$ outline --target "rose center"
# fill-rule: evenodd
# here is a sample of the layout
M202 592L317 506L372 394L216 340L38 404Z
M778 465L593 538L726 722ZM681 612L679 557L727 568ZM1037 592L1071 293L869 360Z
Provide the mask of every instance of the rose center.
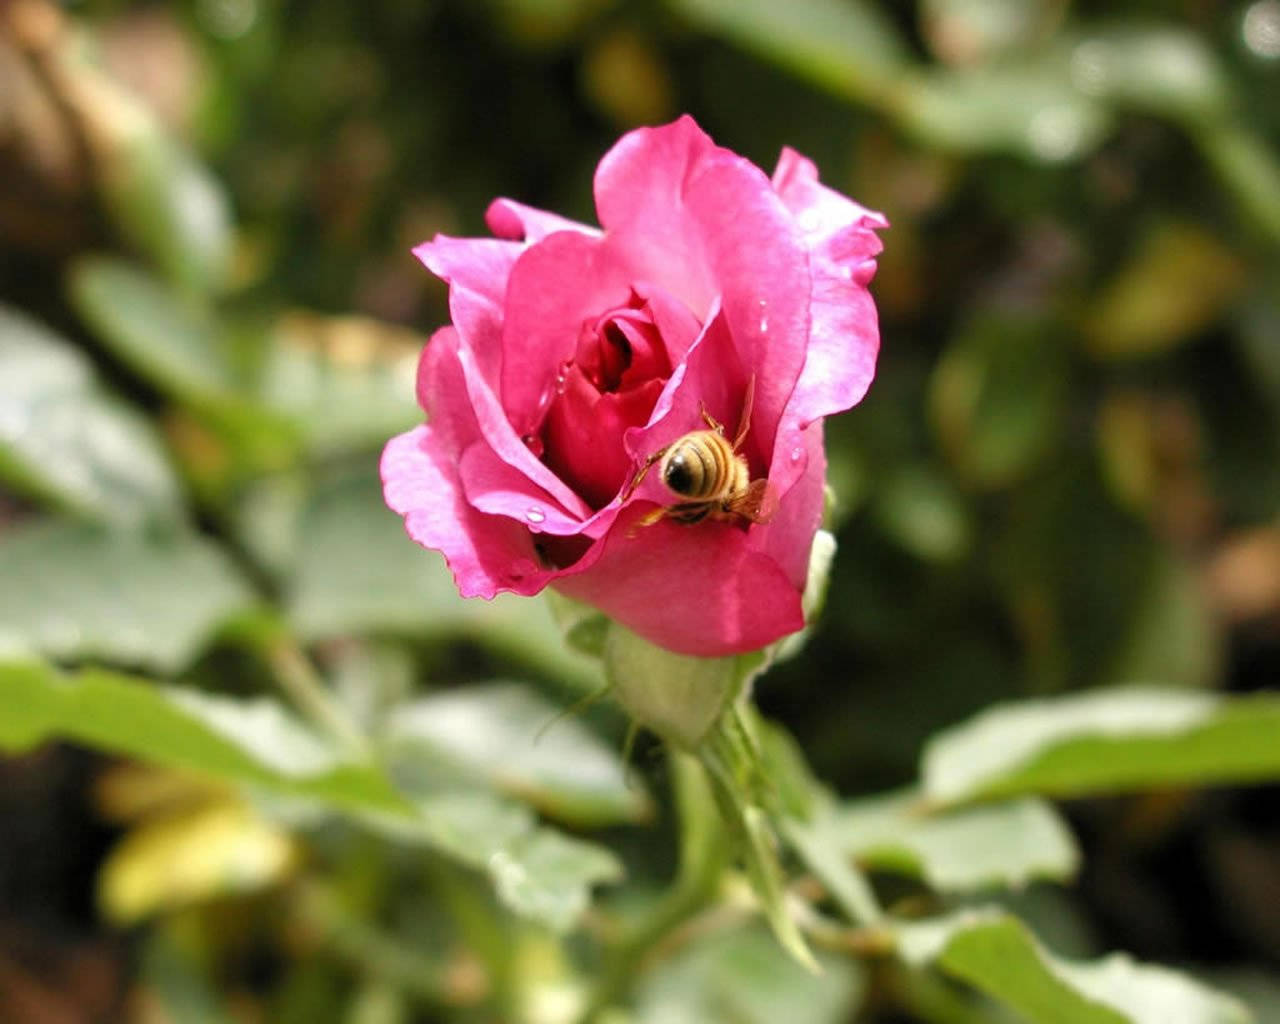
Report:
M630 302L582 324L572 359L562 364L540 433L540 457L595 509L607 504L626 482L632 467L622 441L625 430L645 423L672 369L664 340L650 313L637 297Z

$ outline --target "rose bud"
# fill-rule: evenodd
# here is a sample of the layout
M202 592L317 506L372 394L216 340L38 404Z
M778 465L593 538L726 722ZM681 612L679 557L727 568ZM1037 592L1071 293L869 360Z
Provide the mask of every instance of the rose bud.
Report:
M463 596L532 595L551 585L667 650L706 657L756 650L804 627L801 599L824 492L823 419L860 401L872 380L878 346L877 314L868 289L886 220L819 183L813 163L785 149L771 180L749 161L715 145L690 117L628 133L602 159L593 182L600 230L500 198L486 212L495 239L434 238L414 251L430 271L448 282L452 324L437 331L422 354L417 389L427 423L390 441L380 462L385 496L417 543L442 552Z

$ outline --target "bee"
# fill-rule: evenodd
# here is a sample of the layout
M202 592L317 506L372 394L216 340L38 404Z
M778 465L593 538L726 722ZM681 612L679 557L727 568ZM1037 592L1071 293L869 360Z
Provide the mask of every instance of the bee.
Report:
M749 429L754 390L754 376L748 382L740 423L731 443L725 435L724 427L703 408L700 412L707 428L690 432L647 457L623 496L624 502L636 490L654 464L659 464L659 474L666 487L681 500L650 513L640 521L639 526L649 526L666 517L688 525L707 520L767 523L777 508L773 493L766 478L751 480L748 463L739 451Z

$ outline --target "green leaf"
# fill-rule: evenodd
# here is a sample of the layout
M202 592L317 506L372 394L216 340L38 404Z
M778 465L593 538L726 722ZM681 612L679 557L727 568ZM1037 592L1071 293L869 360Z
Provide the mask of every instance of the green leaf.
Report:
M1088 963L1067 962L1046 951L1018 920L998 910L966 910L945 918L895 926L900 957L915 967L931 966L969 984L1039 1024L1209 1024L1249 1024L1247 1010L1235 1000L1174 971L1161 967L1138 964L1121 953Z
M933 423L940 445L966 481L984 487L1003 487L1029 471L1053 446L1065 417L1069 378L1065 350L1060 338L1041 317L1016 316L992 311L974 318L948 346L933 375L930 400Z
M831 829L840 848L868 868L898 872L917 877L938 891L967 891L991 886L1020 887L1036 879L1066 880L1076 874L1080 856L1067 826L1047 803L1028 798L934 814L926 813L918 793L913 791L849 802L838 809Z
M91 523L51 520L7 530L0 537L0 578L7 582L0 590L0 637L61 661L96 659L173 674L188 664L227 620L255 605L254 594L222 551L206 539L184 530L147 532L109 529Z
M661 648L613 621L605 643L603 663L612 694L634 721L689 750L695 750L764 661L762 652L719 658L707 658L684 655Z
M9 658L0 661L0 746L9 752L22 752L50 739L63 739L240 784L259 785L280 793L309 797L329 806L360 810L373 809L407 813L408 806L380 772L368 766L344 760L270 699L232 700L98 670L86 670L67 677L42 662Z
M907 48L894 26L877 7L857 0L790 0L785 4L767 0L668 0L677 11L708 30L724 36L835 93L853 99L890 101L895 83L909 60Z
M643 787L629 782L618 752L605 744L581 722L570 717L557 718L562 711L526 686L510 682L456 689L400 705L386 722L386 742L393 766L403 760L405 769L432 772L435 765L442 763L492 785L514 797L525 800L544 813L584 828L644 818L652 809Z
M923 464L897 466L884 480L874 495L872 510L879 528L898 545L917 557L930 562L953 562L965 557L973 543L973 525L968 508L957 488L938 470Z
M132 131L99 162L100 184L105 208L122 235L152 260L170 281L191 295L219 290L227 275L231 252L231 223L229 203L219 182L182 145L162 132L139 107L129 111Z
M352 451L379 449L391 435L407 430L423 418L415 396L416 366L426 339L410 331L363 317L326 317L316 314L296 312L285 315L270 334L268 353L259 384L261 402L298 423L305 445L314 456L321 458Z
M923 760L924 793L930 800L947 803L1028 793L1069 796L1120 791L1143 787L1257 782L1280 777L1280 695L1264 694L1242 697L1135 687L1101 691L992 707L968 722L941 733L927 745Z
M392 841L429 848L489 875L502 898L514 911L560 931L571 926L586 905L592 885L621 878L622 866L607 849L536 826L531 811L520 805L475 789L441 793L414 802L401 795L377 766L341 756L270 699L239 700L209 695L98 670L85 670L68 678L42 662L10 655L0 661L0 750L20 753L48 740L62 739L255 788L263 793L305 800L299 810L316 806L342 812L356 824Z
M619 881L622 876L622 865L611 852L600 846L575 839L549 829L539 829L510 842L487 858L486 866L500 899L521 915L544 923L556 931L565 932L576 922L588 905L591 886L601 883Z
M1121 105L1174 118L1205 121L1221 118L1230 107L1230 91L1224 73L1204 39L1190 31L1170 26L1153 24L1111 27L1085 35L1076 46L1071 57L1072 80L1082 92Z
M286 587L285 603L288 617L300 635L309 641L368 632L391 633L424 638L466 638L586 692L600 687L598 663L566 649L543 601L503 594L492 601L462 600L440 555L417 547L405 533L401 519L385 506L377 476L370 471L339 476L322 485L302 512L294 558L295 570Z
M95 370L81 352L42 325L15 310L0 305L0 479L25 492L49 499L63 508L89 518L133 525L148 519L180 519L182 512L181 491L161 444L147 420L100 386Z
M624 873L620 861L604 847L563 835L554 829L537 827L528 808L483 791L463 790L433 795L417 802L419 817L413 821L398 815L372 813L359 816L362 824L386 838L407 845L424 845L446 853L459 862L488 874L500 899L514 912L560 932L572 927L588 904L591 888L598 884L619 881Z
M205 407L227 401L237 384L209 313L178 296L161 281L134 265L109 257L83 257L70 271L70 296L75 308L114 355L158 389L193 405Z
M1080 93L1072 83L1066 60L1045 54L1032 61L988 65L962 71L940 70L918 75L904 85L899 100L903 125L928 146L960 153L1007 152L1043 163L1059 163L1078 159L1096 148L1111 125L1107 109L1097 101Z
M820 953L821 974L815 975L778 956L775 941L761 928L714 932L696 939L646 977L639 990L635 1015L636 1024L705 1024L714 1020L742 1024L776 1024L790 1020L807 1024L837 1024L852 1019L866 992L866 978L859 964L849 958Z

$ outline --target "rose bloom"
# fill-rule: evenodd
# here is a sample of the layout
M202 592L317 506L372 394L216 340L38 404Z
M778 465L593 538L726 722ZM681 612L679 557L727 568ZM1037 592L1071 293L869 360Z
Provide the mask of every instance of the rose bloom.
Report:
M628 133L601 160L593 183L600 230L501 198L487 210L492 239L436 237L414 251L430 271L448 282L452 324L435 332L421 358L417 388L427 423L389 441L380 463L385 496L417 543L442 552L463 596L532 595L551 584L667 650L714 657L760 648L804 626L801 599L824 496L823 418L858 403L872 379L878 346L877 315L868 289L886 220L819 183L813 162L786 148L771 179L749 161L715 145L690 117ZM708 429L704 409L732 443L749 400L749 424L739 449L752 480L767 479L768 522L722 512L689 524L658 511L686 500L666 487L657 462L636 488L633 480L653 455L690 432Z

